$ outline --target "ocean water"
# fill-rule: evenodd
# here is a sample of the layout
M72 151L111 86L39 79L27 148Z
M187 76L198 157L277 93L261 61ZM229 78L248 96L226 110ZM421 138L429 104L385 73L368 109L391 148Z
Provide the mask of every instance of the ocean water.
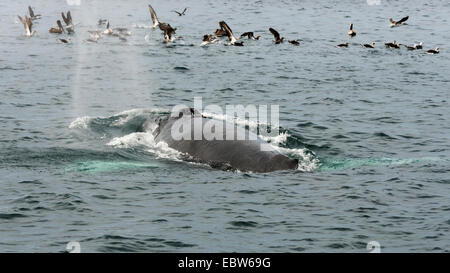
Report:
M450 1L389 1L385 0L303 1L118 1L81 1L79 6L68 6L78 1L19 1L0 1L0 252L63 252L70 241L79 242L83 252L365 252L368 241L378 241L382 252L448 252L450 248L450 168L449 77ZM177 104L192 105L194 97L202 97L204 104L280 105L281 134L268 140L284 153L300 160L299 170L260 174L224 171L182 161L177 152L154 142L151 134L139 132L140 127L150 115L163 115ZM220 20L225 20L237 35L248 30L262 36L259 41L245 40L245 47L224 46L226 41L200 48L202 36L215 30ZM96 43L88 43L88 30L97 29L98 18L109 18L112 27L128 27L131 33L125 42L115 37L104 37ZM62 12L70 9L77 29L69 44L59 43L59 36L48 33ZM148 3L153 5L161 20L175 26L180 39L164 45L161 32L152 28ZM27 38L16 15L24 16L30 3L43 17L34 23L35 37ZM413 51L386 49L382 43L394 41L410 45L423 41L425 49L440 47L440 54L428 55L422 50ZM286 43L275 46L268 27L276 28L287 39L301 39L298 47ZM410 15L407 25L390 29L388 18L398 19ZM351 21L357 34L352 40L346 34ZM171 9L181 10L187 5L186 16L178 17ZM359 45L376 42L376 48L370 51ZM335 48L335 44L350 42L349 48ZM217 118L227 117L205 113Z

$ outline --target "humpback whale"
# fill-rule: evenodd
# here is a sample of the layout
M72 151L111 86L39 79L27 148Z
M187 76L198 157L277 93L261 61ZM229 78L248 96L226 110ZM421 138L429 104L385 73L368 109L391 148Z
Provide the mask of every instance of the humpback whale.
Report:
M235 136L243 133L246 137L243 139L234 137L228 140L227 131L218 129L232 124L223 121L206 118L193 108L185 108L178 111L174 112L169 116L155 119L149 119L143 126L143 131L152 132L156 142L165 142L171 148L183 153L189 157L187 161L205 163L213 167L225 170L235 170L260 173L282 170L298 169L298 159L292 159L280 153L246 128L238 127L234 130ZM188 133L183 135L188 137L181 138L177 137L178 130L180 126L184 129L191 128ZM205 126L210 129L214 128L214 132L208 132L213 130L205 130ZM159 125L155 129L155 123ZM195 136L198 132L200 136ZM201 130L193 130L199 128Z

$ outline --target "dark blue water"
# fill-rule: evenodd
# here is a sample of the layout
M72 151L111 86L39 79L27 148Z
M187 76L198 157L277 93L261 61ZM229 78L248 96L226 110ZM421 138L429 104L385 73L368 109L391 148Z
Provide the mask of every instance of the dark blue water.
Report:
M160 30L152 30L147 1L81 1L81 6L69 6L62 1L30 1L43 18L35 22L36 36L27 39L16 15L25 15L29 1L0 2L0 252L63 252L69 241L79 241L83 252L178 252L182 251L319 252L365 252L368 241L379 241L382 251L397 252L450 251L449 75L450 62L447 44L450 39L450 3L446 1L379 1L379 5L369 5L367 1L248 1L151 1L160 18L175 27L182 38L165 45ZM262 174L223 171L181 161L176 152L154 143L150 134L136 132L151 114L163 114L177 104L191 105L195 97L202 97L205 104L275 104L280 106L281 135L270 140L285 153L301 160L299 170ZM202 36L215 30L219 20L225 20L237 34L247 31L262 35L260 41L245 41L245 47L226 47L224 42L200 48ZM108 18L113 27L128 27L132 34L125 43L114 37L103 37L96 43L88 43L88 30L96 29L98 18ZM47 32L62 11L70 9L77 27L69 45L60 43L58 37ZM425 49L440 47L440 55L428 55L422 50L415 51L386 49L382 43L394 41L410 45L423 41ZM288 39L301 39L299 47L288 44L274 45L268 27L273 27ZM390 29L388 18L398 19L409 14L408 25ZM346 34L351 21L355 24L356 38L349 39ZM178 17L171 9L181 10L187 5L187 16ZM360 43L376 42L374 50L362 48ZM347 41L351 44L345 49L334 46Z

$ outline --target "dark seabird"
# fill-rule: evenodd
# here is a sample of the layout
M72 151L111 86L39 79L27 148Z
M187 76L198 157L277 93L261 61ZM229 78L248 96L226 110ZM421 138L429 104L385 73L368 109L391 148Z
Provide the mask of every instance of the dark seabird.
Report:
M239 46L243 46L244 45L242 41L240 42L238 42L236 38L233 34L230 27L223 21L220 21L219 24L221 28L221 29L225 30L230 41L229 45Z
M391 18L389 18L389 20L391 23L391 27L402 25L407 23L405 23L409 18L409 16L405 16L407 17L404 17L398 21L395 21Z
M350 30L349 28L348 35L352 37L353 37L357 34L356 33L353 29L353 23L350 24Z
M182 12L179 12L175 10L172 11L176 13L180 16L186 15L185 14L185 13L187 9L186 7Z
M436 47L438 48L427 50L426 53L429 54L439 54L439 47Z
M210 43L214 43L217 42L217 38L213 35L209 34L203 36L202 43L199 45L203 46L206 45Z
M423 49L423 42L421 42L417 44L414 44L415 49Z
M393 42L389 43L385 43L385 46L389 48L393 48L398 49L400 48L400 44L397 44L395 40Z
M41 17L41 15L39 14L34 14L34 12L31 6L28 6L29 13L31 20L33 20L40 19Z
M370 43L372 44L362 44L363 47L368 48L374 48L375 46L375 42Z
M271 28L269 28L269 31L273 34L275 42L275 44L279 44L283 42L284 38L285 37L280 37L280 35L275 29Z
M164 34L164 42L166 43L174 40L173 34L175 34L176 28L172 28L169 23L168 25L164 23L159 25L160 29L163 30Z
M262 36L259 35L255 37L254 34L254 32L246 32L242 34L241 34L239 38L239 39L243 39L242 38L247 36L249 38L247 39L260 40L258 39Z
M349 45L349 43L347 42L345 43L339 44L335 47L348 47Z
M26 15L24 20L22 17L18 16L19 20L23 23L26 33L26 36L29 37L33 36L36 31L34 30L32 30L32 21L30 17Z
M62 25L60 20L57 20L56 22L58 27L57 28L53 27L49 30L50 33L61 34L64 32L65 32Z
M300 39L295 39L297 40L288 40L288 42L294 45L300 45L299 40Z
M68 11L66 16L63 11L61 14L63 19L66 25L66 29L69 34L74 32L74 27L72 19L71 13L72 12Z
M70 39L59 39L62 43L66 43L64 44L70 43Z

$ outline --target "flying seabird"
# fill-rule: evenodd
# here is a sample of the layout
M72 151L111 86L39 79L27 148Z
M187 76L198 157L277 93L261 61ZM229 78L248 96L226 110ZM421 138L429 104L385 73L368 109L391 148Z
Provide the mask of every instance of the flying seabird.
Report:
M26 36L29 37L33 36L36 31L34 30L32 30L32 21L30 17L26 15L24 20L22 17L18 16L19 20L23 23L26 33Z
M42 17L40 16L42 15L38 14L35 15L33 10L31 6L28 6L29 13L31 20L41 19L40 18Z
M426 53L429 54L439 54L439 47L436 47L438 48L427 50Z
M57 20L56 22L58 27L57 28L53 27L49 30L50 33L61 34L64 32L65 32L62 25L60 20Z
M221 29L225 30L229 39L230 40L229 45L239 46L243 46L244 45L242 41L238 42L236 38L233 34L231 29L224 21L220 21L219 24L221 28Z
M66 16L63 11L61 14L63 19L66 25L66 29L69 34L74 32L74 27L70 11L68 11Z
M209 34L205 35L203 37L202 43L199 45L202 46L207 45L208 44L217 42L217 38L213 35Z
M357 34L356 33L353 29L353 23L350 24L350 30L349 28L348 35L352 37L353 37Z
M389 18L389 20L391 23L391 27L393 27L401 25L406 24L405 22L409 19L409 16L405 16L407 17L404 17L398 21L395 21L391 18Z
M274 29L273 28L269 28L269 31L273 34L275 42L275 44L279 44L283 42L284 38L285 37L281 37L280 39L280 34Z
M370 43L372 44L362 44L363 47L368 48L374 48L375 46L375 42Z
M393 42L389 43L385 43L385 46L389 48L392 48L399 49L401 44L397 44L395 40Z
M187 9L186 7L182 12L179 12L175 10L172 11L176 13L180 16L186 15L185 14L185 13Z
M288 40L288 42L294 45L300 45L299 40L300 39L295 39L297 40Z
M59 39L62 43L66 43L64 44L70 43L70 39Z
M241 39L246 36L249 38L247 39L260 40L258 39L262 36L259 35L255 37L254 34L254 32L246 32L242 34L241 34L239 38L240 39Z
M335 47L348 47L349 43L348 42L344 42L346 43L339 44Z

